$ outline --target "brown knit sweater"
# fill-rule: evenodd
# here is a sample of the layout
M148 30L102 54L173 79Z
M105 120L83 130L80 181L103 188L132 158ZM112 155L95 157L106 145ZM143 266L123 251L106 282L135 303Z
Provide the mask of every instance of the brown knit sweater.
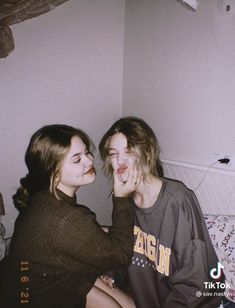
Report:
M59 191L60 201L47 192L42 192L34 196L29 205L17 216L9 254L1 263L0 278L0 304L5 308L25 307L36 308L74 308L85 307L85 298L98 276L109 270L130 265L133 249L133 229L134 213L132 201L128 198L113 197L113 225L110 229L109 234L105 233L97 222L95 215L87 207L77 204L75 198L71 198Z

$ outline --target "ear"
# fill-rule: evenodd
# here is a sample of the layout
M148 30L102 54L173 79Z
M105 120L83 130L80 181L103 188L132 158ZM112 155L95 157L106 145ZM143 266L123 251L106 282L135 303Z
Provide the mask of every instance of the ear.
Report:
M51 189L54 185L54 187L57 187L60 182L61 178L60 174L61 173L57 172L55 174L51 176L50 185Z
M56 186L60 183L61 178L59 174L57 174L57 176L56 174L53 180L53 181Z

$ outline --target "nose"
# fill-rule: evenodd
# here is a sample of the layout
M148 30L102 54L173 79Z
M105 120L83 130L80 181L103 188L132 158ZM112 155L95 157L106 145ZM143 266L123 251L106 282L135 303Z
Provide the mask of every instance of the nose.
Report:
M123 164L127 162L127 159L125 155L123 154L119 154L117 157L117 162L119 165Z
M86 155L85 157L85 161L88 166L91 165L93 165L94 159L93 155L89 154L91 155Z

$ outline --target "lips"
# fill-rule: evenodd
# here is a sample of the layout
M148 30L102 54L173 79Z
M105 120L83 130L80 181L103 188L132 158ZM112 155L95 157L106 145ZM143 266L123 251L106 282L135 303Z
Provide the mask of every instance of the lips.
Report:
M93 166L92 168L91 168L87 171L83 174L91 174L95 172L95 170Z
M121 166L117 169L117 174L121 175L122 174L126 172L124 171L126 171L128 167L125 165Z

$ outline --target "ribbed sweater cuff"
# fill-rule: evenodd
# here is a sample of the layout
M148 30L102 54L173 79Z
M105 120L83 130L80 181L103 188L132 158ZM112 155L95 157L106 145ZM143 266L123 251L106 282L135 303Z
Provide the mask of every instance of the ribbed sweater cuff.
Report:
M128 207L133 206L132 203L132 198L130 197L120 197L112 196L113 205L114 207L118 207L120 209L126 209Z

